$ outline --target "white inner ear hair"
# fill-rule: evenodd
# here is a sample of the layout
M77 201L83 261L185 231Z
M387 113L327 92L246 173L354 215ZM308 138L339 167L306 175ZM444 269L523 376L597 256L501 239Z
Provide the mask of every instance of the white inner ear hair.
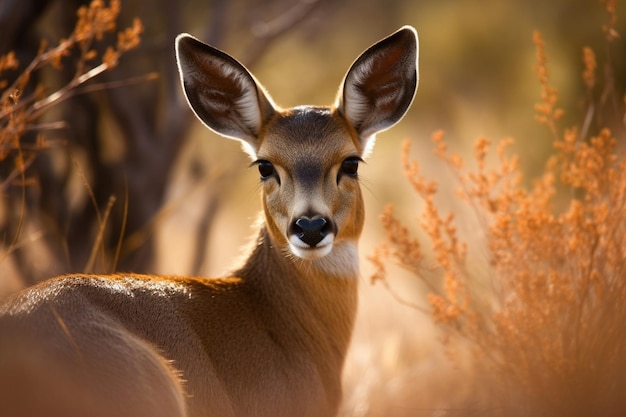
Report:
M344 110L346 118L355 126L360 124L371 110L369 106L367 98L360 91L359 86L363 84L365 79L371 74L372 62L372 58L364 62L357 67L352 69L348 75L344 88Z
M258 133L261 121L261 117L260 112L257 94L257 87L250 75L235 67L225 62L217 62L217 70L221 73L222 77L234 81L239 87L241 94L237 97L233 97L233 106L242 119L243 124L256 134Z

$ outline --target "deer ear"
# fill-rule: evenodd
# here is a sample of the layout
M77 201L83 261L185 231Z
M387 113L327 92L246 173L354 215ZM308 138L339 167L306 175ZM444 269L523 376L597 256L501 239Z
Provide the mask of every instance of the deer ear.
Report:
M406 26L367 49L353 64L347 73L338 94L337 108L355 128L359 135L364 150L369 150L373 145L375 134L392 126L402 118L410 106L416 91L418 82L418 42L416 29Z
M227 54L202 42L187 34L180 34L176 40L176 52L178 67L184 92L188 102L197 117L210 129L221 135L242 141L247 152L254 158L258 147L258 137L262 126L275 111L271 100L262 87L245 67Z

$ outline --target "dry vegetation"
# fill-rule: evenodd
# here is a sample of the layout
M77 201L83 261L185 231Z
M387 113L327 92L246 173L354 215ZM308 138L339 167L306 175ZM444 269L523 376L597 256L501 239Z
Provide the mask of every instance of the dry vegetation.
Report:
M77 9L75 27L68 37L60 40L57 45L51 47L43 40L35 57L30 63L20 65L13 50L0 58L0 162L3 178L0 184L0 191L10 212L6 221L10 225L3 230L12 234L6 243L10 253L17 250L24 244L22 232L23 224L37 219L38 211L31 212L28 207L27 198L29 188L38 188L42 183L36 170L29 169L41 153L53 147L66 147L67 143L47 139L46 133L52 130L67 129L67 121L42 121L45 114L61 103L80 94L110 88L111 84L96 84L88 82L106 71L116 67L122 54L138 46L140 41L139 36L143 29L139 19L135 19L131 26L117 33L117 41L110 45L104 39L105 35L115 33L121 6L120 0L111 0L108 5L102 0L94 0L88 5ZM98 216L98 237L91 243L93 247L90 259L84 269L91 270L97 251L101 250L102 235L114 197L105 212L101 213L83 173L84 186L89 193ZM52 89L42 81L47 70L74 72L66 83ZM19 70L11 82L2 78L7 72ZM67 67L69 61L74 65L73 69Z
M582 125L566 128L561 127L564 110L559 107L557 90L551 86L543 37L537 31L533 37L537 54L536 70L541 88L541 101L535 106L536 120L547 127L553 138L553 152L538 179L525 182L512 139L502 140L493 150L489 140L481 136L474 145L474 169L466 168L461 157L447 149L443 131L434 133L435 153L449 167L459 184L458 197L475 216L485 248L468 248L458 229L456 216L437 205L438 183L424 177L417 162L409 157L409 142L404 143L403 162L406 178L424 203L418 226L423 234L414 234L412 225L396 217L390 205L380 217L388 236L371 258L376 268L374 282L387 280L387 263L396 263L427 285L431 319L443 332L446 346L457 358L461 351L470 352L475 373L483 379L466 382L479 387L474 392L485 400L480 415L560 416L619 415L626 414L626 280L626 177L624 92L615 91L610 54L612 43L617 39L615 1L603 1L609 19L603 29L607 43L604 74L598 78L596 53L589 47L583 47L583 81L588 93L588 109ZM485 265L477 266L485 256Z
M87 91L87 89L79 90L83 84L105 71L115 67L121 55L139 44L139 36L142 30L141 22L136 18L132 27L119 32L116 46L108 46L101 57L93 47L94 43L102 40L105 33L114 31L116 27L116 20L120 12L120 0L112 0L108 7L100 0L93 0L89 6L80 7L77 12L77 21L73 32L54 47L50 47L43 41L35 59L27 65L16 79L9 86L7 81L0 79L0 89L3 93L0 97L0 162L13 157L13 169L9 176L0 185L0 193L10 186L20 187L29 185L25 178L25 169L35 157L38 152L48 148L49 144L43 135L38 136L36 144L29 146L22 143L25 132L32 130L42 132L51 128L58 128L59 124L38 125L39 118L53 106L75 94ZM45 67L62 68L62 60L78 50L80 56L76 64L75 74L71 81L57 91L49 91L42 85L33 85L33 74ZM0 75L5 71L20 68L14 51L0 57Z

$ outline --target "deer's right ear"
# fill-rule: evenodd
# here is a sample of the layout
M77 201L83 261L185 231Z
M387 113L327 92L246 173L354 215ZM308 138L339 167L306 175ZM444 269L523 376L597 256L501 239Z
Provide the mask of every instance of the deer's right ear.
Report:
M375 44L365 51L354 63L346 75L337 100L338 109L354 127L358 133L365 155L373 145L375 134L392 126L402 118L410 106L417 88L418 80L417 60L418 56L418 42L416 29L406 26Z
M247 151L254 159L258 146L258 137L262 126L275 111L271 99L267 96L262 87L246 69L243 65L227 54L202 42L187 34L181 34L176 39L176 52L178 67L184 92L190 106L198 118L210 129L221 135L242 141Z

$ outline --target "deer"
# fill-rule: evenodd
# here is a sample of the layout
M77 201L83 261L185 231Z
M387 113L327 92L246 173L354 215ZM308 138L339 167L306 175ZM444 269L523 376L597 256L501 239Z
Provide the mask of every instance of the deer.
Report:
M337 415L342 397L342 369L350 342L357 309L359 270L358 241L364 225L364 204L357 170L374 145L376 134L400 122L411 105L418 85L418 41L415 29L407 25L365 50L348 69L332 106L300 106L283 110L274 103L264 88L244 66L229 55L185 33L176 37L175 48L182 88L190 108L204 125L222 137L239 141L259 171L263 219L247 259L229 275L220 278L144 275L130 273L96 274L75 273L49 279L8 297L0 305L0 413L4 416L220 416L292 416L309 417Z

